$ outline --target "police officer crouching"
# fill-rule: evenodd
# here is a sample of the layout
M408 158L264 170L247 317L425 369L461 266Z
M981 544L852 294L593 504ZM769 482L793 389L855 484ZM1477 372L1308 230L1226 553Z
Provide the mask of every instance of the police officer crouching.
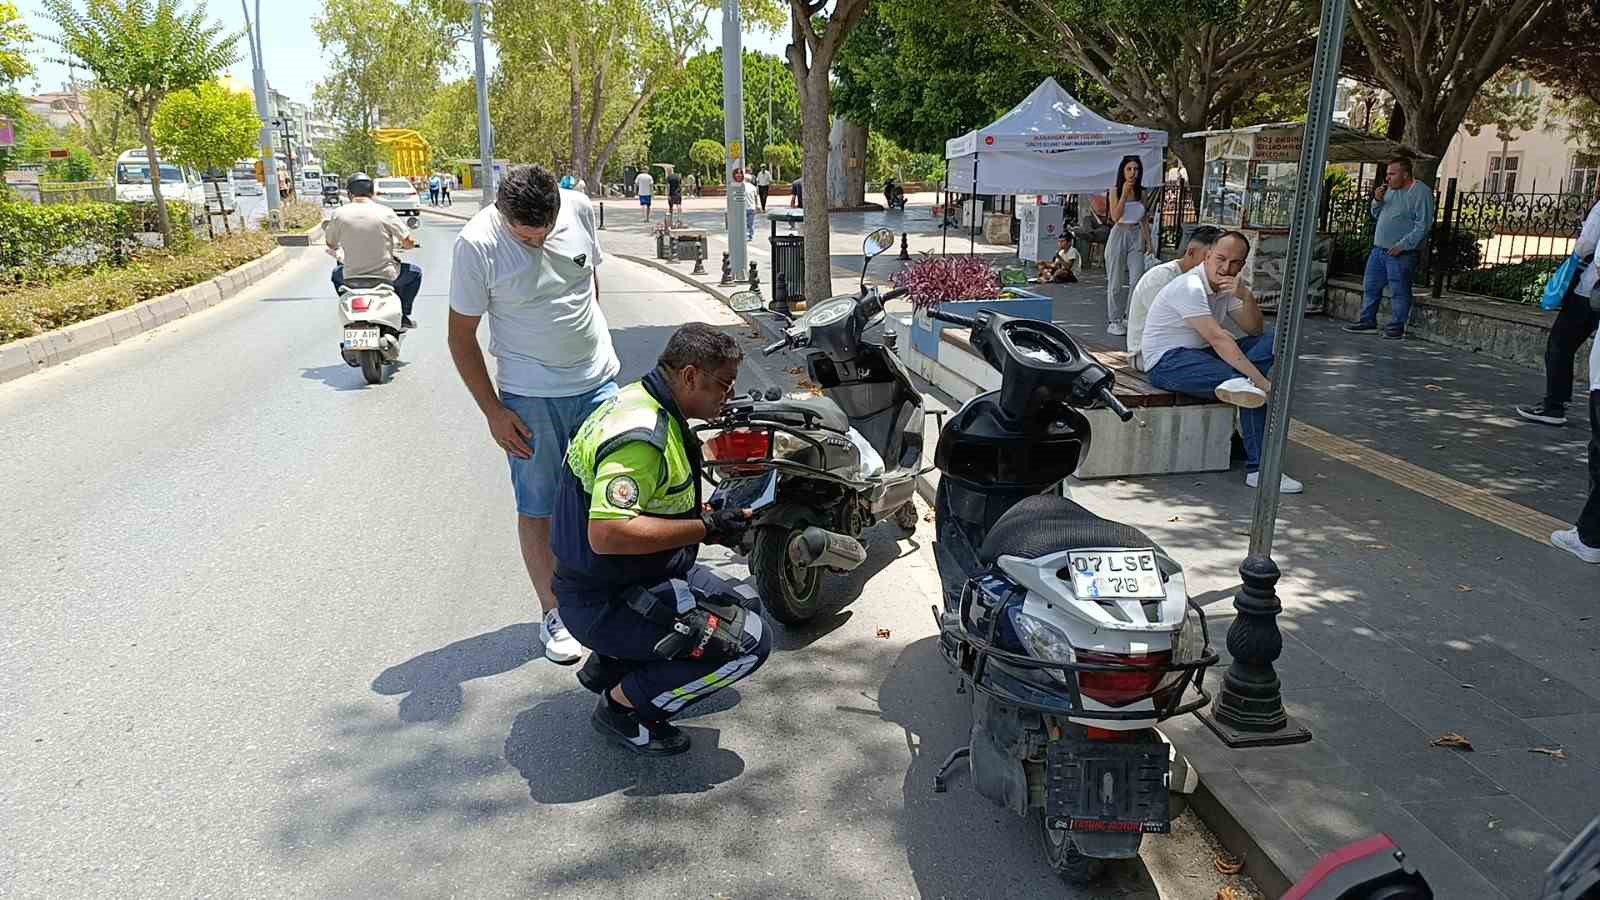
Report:
M750 525L750 510L708 509L701 500L702 455L686 420L714 418L732 392L742 354L733 338L704 323L689 323L675 331L650 375L618 392L583 423L570 445L555 506L551 542L557 562L553 585L563 621L572 634L593 652L577 676L586 687L602 695L591 719L597 731L630 750L646 755L672 755L689 749L689 737L667 721L688 706L749 675L768 658L771 640L752 589L725 581L694 562L701 542L735 546Z

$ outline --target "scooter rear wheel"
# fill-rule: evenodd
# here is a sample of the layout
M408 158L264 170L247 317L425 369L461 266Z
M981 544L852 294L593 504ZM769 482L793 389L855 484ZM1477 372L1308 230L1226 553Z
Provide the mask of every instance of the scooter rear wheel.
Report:
M800 625L809 621L819 613L822 573L821 567L800 567L791 561L788 551L790 542L798 536L802 529L792 529L776 526L765 526L757 529L750 557L750 569L757 590L772 617L787 625Z
M1050 828L1042 810L1036 810L1033 814L1047 861L1060 878L1068 884L1081 887L1092 884L1102 876L1105 868L1105 860L1089 857L1082 854L1072 839L1071 833L1063 829Z
M385 371L384 363L381 352L376 350L366 350L361 352L360 367L365 380L369 384L377 385L383 382Z

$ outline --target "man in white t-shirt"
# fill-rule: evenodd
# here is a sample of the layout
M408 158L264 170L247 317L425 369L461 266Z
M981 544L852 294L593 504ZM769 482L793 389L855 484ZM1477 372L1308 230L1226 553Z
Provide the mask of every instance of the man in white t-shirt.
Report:
M763 164L755 177L755 183L758 191L760 211L766 211L772 180L771 173L767 165Z
M644 215L644 221L650 221L652 209L652 194L655 182L653 176L645 171L640 171L635 180L635 186Z
M1247 236L1230 230L1218 238L1202 264L1175 279L1158 293L1145 320L1141 353L1153 385L1166 390L1207 399L1214 397L1240 407L1239 424L1247 455L1247 486L1256 487L1266 415L1264 406L1271 384L1266 375L1274 360L1274 336L1265 330L1264 316L1249 293L1238 289L1237 278L1251 249ZM1283 493L1299 493L1304 486L1285 474L1279 486ZM1237 341L1222 324L1230 317L1247 336Z
M1212 225L1199 225L1192 230L1183 255L1177 259L1160 264L1146 271L1137 283L1131 295L1128 314L1127 350L1134 367L1144 372L1148 368L1139 360L1143 342L1143 332L1150 308L1159 292L1180 276L1189 272L1202 263L1219 237L1224 233L1222 228Z
M556 178L541 166L516 166L499 183L495 203L479 211L462 229L453 248L448 345L460 376L485 417L493 439L507 454L516 501L521 554L544 613L541 634L546 657L563 665L577 662L583 649L561 623L550 583L555 563L550 546L550 520L569 439L581 423L618 389L614 379L620 367L599 301L597 268L603 260L590 200L575 191L558 189ZM482 317L489 318L490 351L497 363L495 382L491 382L476 333Z

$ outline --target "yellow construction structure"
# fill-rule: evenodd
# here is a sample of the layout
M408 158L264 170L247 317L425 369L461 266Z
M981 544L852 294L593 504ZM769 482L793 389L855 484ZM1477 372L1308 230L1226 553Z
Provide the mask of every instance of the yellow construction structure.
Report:
M373 139L385 148L389 156L389 169L391 175L405 177L426 177L430 172L431 146L417 131L410 129L387 128L372 132Z

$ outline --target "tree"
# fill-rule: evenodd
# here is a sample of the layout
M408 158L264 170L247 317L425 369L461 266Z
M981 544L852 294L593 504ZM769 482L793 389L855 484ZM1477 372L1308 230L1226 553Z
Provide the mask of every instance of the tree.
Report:
M868 10L870 0L835 0L831 15L821 15L827 0L789 0L791 39L785 50L796 85L802 109L802 183L811 189L803 191L805 255L805 296L816 299L832 295L829 201L827 189L832 112L830 70L843 43Z
M1172 151L1182 161L1197 206L1203 182L1204 141L1181 138L1183 134L1213 127L1230 120L1237 108L1298 81L1310 70L1315 37L1315 5L1295 0L1240 0L1236 3L1195 0L994 0L997 10L1036 52L1081 71L1110 101L1108 112L1114 119L1165 131Z
M9 2L0 2L0 116L9 119L19 141L26 135L22 123L24 108L20 97L13 89L13 84L32 73L32 67L23 51L31 39L31 34L22 21L15 5ZM6 148L0 148L0 171L10 167L9 157L10 151ZM0 194L5 191L4 185L0 182Z
M153 126L156 110L170 94L198 86L215 78L217 73L237 61L237 35L225 35L220 25L207 22L203 6L191 12L180 11L178 0L87 0L86 11L78 12L74 0L43 0L44 10L61 32L56 40L68 57L92 72L99 86L118 96L132 117L148 157L152 191L164 245L172 242L172 224L162 192Z
M85 101L69 111L73 119L76 136L94 160L97 170L103 172L111 171L119 154L138 142L139 138L136 128L119 96L97 85L80 89Z
M325 170L339 172L348 175L360 171L370 174L375 173L380 154L378 145L369 132L357 129L348 129L341 132L335 140L324 148L322 153Z
M1594 36L1600 33L1600 6L1589 2L1566 2L1557 4L1543 18L1538 29L1518 58L1518 64L1539 83L1551 89L1557 99L1563 101L1586 99L1593 105L1600 105L1600 47Z
M702 139L694 142L690 151L691 160L704 168L707 182L713 182L712 172L721 165L726 153L726 148L719 142L708 139Z
M451 52L445 24L433 16L427 6L408 0L326 0L323 13L312 24L331 70L315 89L317 104L330 112L350 142L346 148L355 150L364 163L376 162L376 151L366 157L367 147L361 139L348 137L350 132L367 134L380 127L414 127L420 124Z
M719 49L689 58L681 75L650 99L642 118L650 129L650 161L683 165L692 162L690 150L696 140L709 137L720 141L725 131L722 103L722 55ZM751 148L800 138L800 111L795 85L786 65L777 57L745 50L742 64L745 144Z
M228 170L239 160L255 155L261 128L261 122L251 95L230 90L213 81L188 90L174 93L158 108L153 125L155 135L164 159L199 171Z
M432 148L434 168L445 168L451 159L475 158L478 154L477 105L475 83L473 79L462 79L441 85L434 93L417 128Z
M803 156L801 148L795 144L786 142L781 144L768 144L763 147L762 154L762 161L772 166L772 177L777 181L781 176L781 172L786 169L795 170L801 168Z
M1439 163L1481 89L1503 66L1516 59L1543 26L1558 0L1349 0L1350 24L1365 51L1361 63L1395 99L1395 118L1403 119L1403 143L1433 158L1417 161L1418 178L1432 184Z

